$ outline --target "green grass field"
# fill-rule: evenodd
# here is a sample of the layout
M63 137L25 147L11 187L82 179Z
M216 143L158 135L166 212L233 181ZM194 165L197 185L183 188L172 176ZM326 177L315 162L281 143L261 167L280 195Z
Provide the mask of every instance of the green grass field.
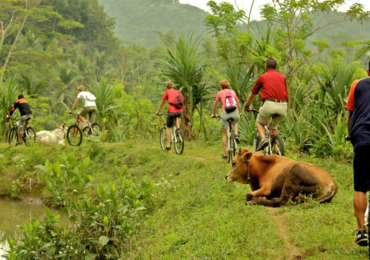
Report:
M225 182L224 178L230 166L221 160L221 146L202 142L186 143L184 154L179 156L171 152L162 152L156 141L137 140L118 144L85 144L80 147L49 147L43 146L10 148L5 144L0 146L0 172L0 194L6 194L9 190L3 182L20 179L23 175L38 174L36 165L43 164L46 159L54 161L60 153L72 153L78 158L90 157L93 163L91 167L92 183L108 185L115 181L118 172L123 171L136 181L153 182L153 202L145 218L141 219L140 228L132 235L127 244L126 253L121 259L309 259L368 259L368 249L359 247L353 242L356 226L352 203L352 166L350 162L339 162L333 159L317 159L301 154L288 154L288 157L313 163L326 169L333 175L339 186L338 192L331 203L319 204L312 201L304 204L273 209L260 206L245 206L245 195L251 189L246 185Z

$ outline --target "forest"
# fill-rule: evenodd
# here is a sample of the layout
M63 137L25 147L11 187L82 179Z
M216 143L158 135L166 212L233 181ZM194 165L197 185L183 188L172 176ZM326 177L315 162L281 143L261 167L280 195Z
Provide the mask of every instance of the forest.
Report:
M355 80L366 77L366 67L370 57L370 40L367 28L370 24L370 12L358 4L353 4L345 14L338 11L344 0L302 0L274 1L260 9L263 21L252 21L246 12L226 2L207 1L212 12L207 13L195 7L168 0L119 0L0 0L0 132L3 142L0 146L0 179L12 185L0 185L0 196L8 198L21 198L27 194L36 194L50 210L43 221L35 220L23 226L18 239L9 238L9 259L45 259L59 255L63 259L74 259L82 255L95 259L158 258L164 252L169 259L184 256L191 258L235 258L245 238L239 240L236 247L212 249L198 249L187 230L187 238L175 238L176 231L172 230L174 247L166 247L155 232L151 233L149 226L157 221L163 227L167 222L157 214L179 215L178 224L183 228L189 215L171 211L181 210L174 200L165 201L162 196L182 197L174 184L178 172L182 181L198 186L181 172L222 172L221 179L228 169L219 157L221 153L221 129L218 121L210 117L220 80L227 79L243 104L246 100L259 75L264 72L266 59L273 56L278 62L278 70L286 76L289 96L288 117L281 123L279 130L291 157L314 161L334 171L339 183L346 187L332 210L350 206L352 146L345 139L347 132L347 114L345 106L351 83ZM30 103L34 117L31 124L37 130L52 130L63 124L70 125L75 119L69 112L81 83L96 96L98 113L97 120L103 127L103 133L98 142L87 143L76 149L69 147L8 147L5 138L8 128L6 117L20 92ZM155 115L168 79L184 94L185 106L181 124L186 138L184 159L161 153L158 140L159 130L163 123ZM303 255L335 259L352 255L359 258L364 257L364 251L352 251L350 241L343 241L339 254L335 249L335 242L331 242L323 249L316 244L309 248L298 243ZM325 213L323 206L312 203L291 210L282 209L281 214L291 221L302 210L312 211L301 219L310 219L317 213L331 223L337 220L351 229L348 218L352 218L351 212L332 218ZM255 136L255 117L251 114L244 114L239 125L242 146L250 146ZM243 187L235 186L235 192L222 183L213 188L226 193L212 199L223 200L244 196ZM264 251L261 245L254 245L257 251L240 255L246 259L257 255L262 259L273 259L284 251ZM261 225L258 221L266 212L254 207L251 232L255 232ZM60 226L58 217L53 210L61 211L67 224ZM141 247L148 249L149 237L155 240L152 251L141 252ZM206 165L215 153L219 161L215 167ZM232 228L244 222L242 215L238 215ZM221 230L216 244L222 243L226 230ZM261 107L261 101L257 99L252 103L254 108ZM277 249L278 238L269 245ZM23 159L12 158L11 154L20 154ZM204 175L215 183L215 176ZM195 193L208 201L209 196ZM330 231L322 228L320 236ZM191 244L191 248L179 249L181 244L185 247ZM346 177L339 175L343 171L348 171ZM201 237L209 242L215 238ZM251 238L252 243L257 243L258 238ZM207 212L215 208L203 208ZM169 180L165 179L170 170ZM291 238L296 242L300 237Z

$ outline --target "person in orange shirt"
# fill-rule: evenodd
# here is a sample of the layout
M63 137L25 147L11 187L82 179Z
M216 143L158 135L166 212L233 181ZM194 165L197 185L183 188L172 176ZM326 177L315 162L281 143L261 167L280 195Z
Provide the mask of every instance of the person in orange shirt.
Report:
M168 104L169 104L168 108L167 119L167 127L166 131L167 139L167 144L166 149L169 150L171 149L171 129L174 125L176 122L176 127L180 129L180 120L183 110L183 97L180 91L174 88L173 82L169 81L167 83L166 81L166 86L167 90L163 93L162 100L159 106L158 110L156 114L159 116L162 108L166 100L167 100Z
M355 242L361 246L368 246L368 236L364 222L366 208L367 206L366 194L370 189L370 168L368 163L370 151L370 78L364 78L366 79L357 80L352 83L347 101L346 108L349 112L348 119L348 134L346 138L351 141L354 148L354 158L353 162L354 180L354 199L353 197L354 209L358 226L358 231L356 235ZM367 72L370 77L370 60Z
M226 80L220 81L220 86L221 90L218 93L214 104L213 113L212 117L217 117L216 115L217 111L217 107L220 101L222 104L222 112L221 116L222 132L223 153L222 158L225 159L227 158L227 132L228 124L227 120L231 118L233 119L232 128L236 137L236 141L239 143L238 129L237 124L240 118L240 107L239 100L235 92L230 88L230 83Z

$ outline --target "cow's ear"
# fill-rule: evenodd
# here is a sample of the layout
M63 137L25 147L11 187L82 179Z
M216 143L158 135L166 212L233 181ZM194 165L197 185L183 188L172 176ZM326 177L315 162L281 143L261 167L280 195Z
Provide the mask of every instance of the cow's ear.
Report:
M244 157L244 161L246 161L250 160L251 156L252 158L252 154L253 153L249 152L245 154Z

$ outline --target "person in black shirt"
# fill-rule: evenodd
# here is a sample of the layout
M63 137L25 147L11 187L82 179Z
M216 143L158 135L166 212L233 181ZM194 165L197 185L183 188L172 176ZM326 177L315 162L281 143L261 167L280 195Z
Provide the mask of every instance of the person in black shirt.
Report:
M23 144L23 138L24 132L27 126L28 122L32 117L32 112L29 104L22 94L20 94L17 99L9 113L8 118L10 118L17 108L19 111L21 116L19 122L18 128L19 144Z

